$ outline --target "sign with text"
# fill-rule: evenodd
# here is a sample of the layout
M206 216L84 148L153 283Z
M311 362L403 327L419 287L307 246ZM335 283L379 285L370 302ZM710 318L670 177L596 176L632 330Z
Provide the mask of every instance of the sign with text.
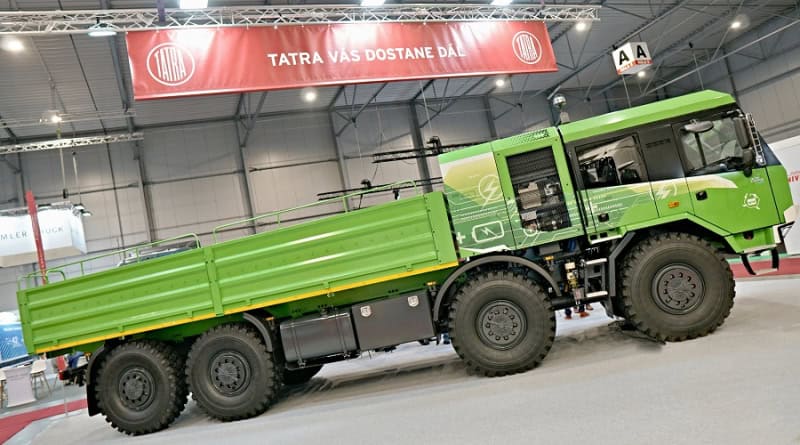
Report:
M618 75L635 74L648 68L652 63L652 59L648 48L646 42L629 42L612 52L612 54Z
M70 208L41 210L38 214L43 246L47 260L69 257L86 253L87 249L81 216L77 215ZM0 267L6 267L37 262L37 257L30 215L25 214L12 216L0 216Z
M541 22L517 22L488 21L482 22L430 23L375 23L238 28L197 28L170 30L129 32L126 36L135 100L332 85L450 77L545 72L557 71L555 58L545 24Z

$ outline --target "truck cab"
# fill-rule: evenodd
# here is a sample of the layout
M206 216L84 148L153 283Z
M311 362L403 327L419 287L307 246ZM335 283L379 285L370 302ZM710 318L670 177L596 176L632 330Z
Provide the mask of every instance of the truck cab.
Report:
M673 224L689 225L716 235L730 253L744 254L775 248L781 241L781 231L794 221L796 211L792 202L785 169L757 133L752 118L740 110L731 96L713 91L705 91L508 138L440 156L446 194L461 254L467 256L538 246L585 235L589 244L596 245L623 238L629 232Z

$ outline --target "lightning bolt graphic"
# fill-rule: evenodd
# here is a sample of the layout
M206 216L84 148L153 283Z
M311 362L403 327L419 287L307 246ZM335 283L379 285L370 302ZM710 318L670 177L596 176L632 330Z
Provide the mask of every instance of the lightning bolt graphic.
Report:
M484 205L485 207L491 200L492 202L497 195L498 197L499 184L493 182L485 189L484 200L485 198Z
M480 229L483 234L483 235L490 236L496 236L498 235L487 227L485 227Z

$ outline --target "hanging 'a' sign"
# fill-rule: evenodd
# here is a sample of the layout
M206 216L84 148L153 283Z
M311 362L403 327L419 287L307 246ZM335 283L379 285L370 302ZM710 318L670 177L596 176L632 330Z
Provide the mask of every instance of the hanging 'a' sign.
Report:
M646 42L629 42L615 50L612 54L618 75L635 74L648 68L652 63L652 59L648 48Z
M542 22L485 21L480 22L430 23L365 23L268 27L197 28L130 32L126 36L135 99L146 99L346 84L466 76L481 76L558 71L546 25Z

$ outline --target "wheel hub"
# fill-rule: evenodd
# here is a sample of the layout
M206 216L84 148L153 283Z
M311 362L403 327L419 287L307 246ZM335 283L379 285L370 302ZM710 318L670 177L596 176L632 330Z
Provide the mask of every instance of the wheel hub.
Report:
M151 374L146 370L142 368L132 368L124 372L121 377L118 386L118 393L123 404L129 408L138 411L144 410L152 403L153 399L155 383Z
M705 291L704 282L699 272L691 266L683 264L674 264L662 268L656 275L652 290L655 302L661 309L670 314L681 315L691 312L697 308L703 300Z
M477 331L482 341L489 346L495 349L502 350L510 349L522 340L526 331L526 323L523 311L515 303L505 300L498 300L486 304L481 310L477 318Z
M210 373L212 382L216 390L225 395L232 396L241 393L249 385L251 369L247 361L240 353L233 351L227 351L217 355L211 362Z

